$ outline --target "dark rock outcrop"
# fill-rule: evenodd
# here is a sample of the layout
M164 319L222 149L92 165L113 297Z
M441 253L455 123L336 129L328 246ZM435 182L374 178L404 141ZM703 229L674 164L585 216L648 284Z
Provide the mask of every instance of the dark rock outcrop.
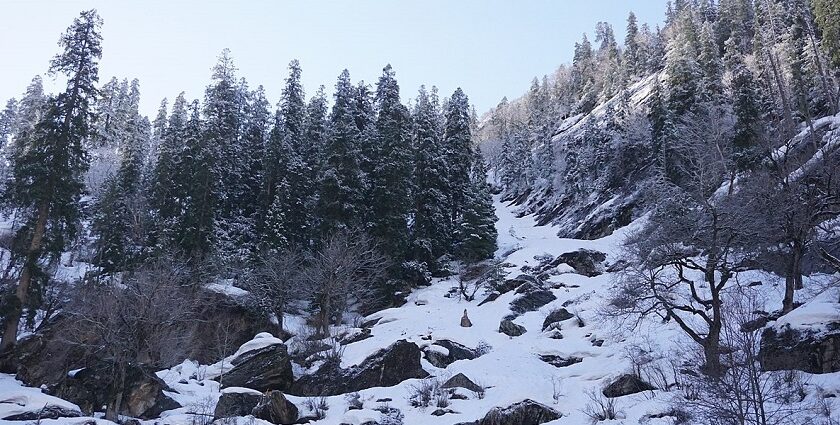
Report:
M231 417L237 417L251 415L254 409L261 402L263 395L254 390L244 389L241 391L223 391L216 406L214 413L214 419L219 419Z
M462 373L458 373L457 375L453 376L446 381L440 387L448 389L452 388L463 388L473 392L478 393L484 391L484 388L475 383Z
M571 319L575 317L574 315L564 308L558 308L560 309L553 310L545 319L542 326L542 330L544 331L552 324L560 322Z
M797 329L786 327L780 330L773 327L765 329L762 334L759 357L762 368L769 371L786 370L798 370L815 374L830 373L840 371L840 323L831 323L824 329L819 330Z
M345 369L340 369L334 364L326 364L313 374L306 375L297 380L287 393L298 396L328 396L352 392L375 387L387 387L396 385L408 379L425 378L430 375L420 365L421 352L417 345L401 339L385 349L380 350L367 358L361 364Z
M270 391L263 397L257 406L253 409L253 413L256 418L265 420L275 424L279 424L283 425L296 423L298 416L298 409L294 404L287 400L282 392L278 391Z
M75 409L71 409L55 405L47 405L37 410L12 415L2 418L2 420L15 421L36 421L48 419L73 418L82 416L81 412Z
M477 357L477 353L473 350L461 344L448 340L438 340L433 344L444 348L448 350L448 355L444 355L438 351L431 349L424 350L425 358L433 365L442 369L459 360L471 360Z
M510 305L511 314L504 318L508 320L511 320L527 312L534 311L551 302L556 300L556 296L549 290L538 289L523 295L515 299Z
M527 332L526 328L513 322L510 320L501 320L499 327L499 332L507 335L513 337L519 336Z
M623 396L656 389L654 386L646 382L639 377L633 374L624 374L606 386L602 391L605 396L611 398L619 397Z
M585 249L579 249L579 250L562 254L555 260L561 264L566 264L573 268L577 274L592 277L597 276L603 273L605 269L604 263L606 259L606 254L598 251Z
M582 362L583 360L582 358L573 356L568 357L564 357L556 355L540 355L539 357L542 361L552 365L559 368L566 367Z
M293 380L291 361L285 344L277 343L246 352L231 361L234 366L230 371L226 372L221 380L223 388L232 387L242 387L254 389L263 392L270 390L277 390L284 391L291 387Z
M482 419L472 422L459 423L458 425L537 425L559 419L562 415L550 407L532 400L527 399L523 401L504 408L497 407L490 410Z
M125 371L123 397L120 414L132 417L147 419L158 417L161 412L182 407L162 391L172 391L167 385L150 370L129 364ZM115 368L110 364L101 362L93 366L80 370L67 379L65 384L56 395L77 405L87 414L92 414L111 402L111 394L115 394L114 383Z

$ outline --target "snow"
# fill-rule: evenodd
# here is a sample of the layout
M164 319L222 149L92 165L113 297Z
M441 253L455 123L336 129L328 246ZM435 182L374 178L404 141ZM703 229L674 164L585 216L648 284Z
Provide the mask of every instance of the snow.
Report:
M368 409L362 409L360 410L350 410L345 413L342 418L341 423L349 425L359 425L372 422L376 422L380 420L382 414L377 411Z
M840 288L829 288L816 296L808 302L789 313L783 316L776 321L774 328L780 330L785 327L798 328L820 329L825 328L827 324L840 322Z
M234 359L248 352L264 348L273 345L282 344L283 342L281 339L274 337L271 333L263 332L256 335L252 340L247 342L240 346L240 348L229 358Z
M248 296L249 292L241 288L234 286L232 280L223 280L218 282L206 285L206 288L212 291L222 294L227 295L233 298L243 298Z
M25 386L11 375L5 374L0 374L0 418L4 418L28 412L37 411L47 406L56 406L70 410L80 411L78 406L65 400L42 393L39 389Z

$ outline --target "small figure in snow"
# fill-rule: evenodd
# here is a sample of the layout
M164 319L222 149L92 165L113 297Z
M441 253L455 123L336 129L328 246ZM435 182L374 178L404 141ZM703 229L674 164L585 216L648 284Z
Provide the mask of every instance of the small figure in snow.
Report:
M461 327L472 327L472 324L468 316L466 308L463 315L461 319L461 324L460 322Z

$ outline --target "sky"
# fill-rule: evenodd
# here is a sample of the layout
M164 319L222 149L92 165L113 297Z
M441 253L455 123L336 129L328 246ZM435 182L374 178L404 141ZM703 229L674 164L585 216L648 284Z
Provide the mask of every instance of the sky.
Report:
M58 52L57 40L80 11L95 7L103 18L103 57L100 64L100 82L116 77L141 80L141 112L153 117L162 98L173 99L183 90L189 99L202 98L218 55L225 48L230 48L239 76L245 77L252 88L262 84L272 104L278 101L291 59L300 59L307 97L312 95L322 83L330 95L338 74L347 67L354 81L363 80L373 85L387 63L395 69L404 101L415 96L421 84L437 86L445 97L461 86L480 114L497 104L502 97L517 98L527 90L533 77L551 73L561 64L571 62L574 45L585 31L591 36L597 21L612 23L619 43L623 42L627 15L632 9L641 22L658 25L664 19L665 0L298 0L247 0L235 1L209 0L0 0L0 103L21 95L34 75L46 73L51 58ZM61 81L45 75L47 90L56 91Z

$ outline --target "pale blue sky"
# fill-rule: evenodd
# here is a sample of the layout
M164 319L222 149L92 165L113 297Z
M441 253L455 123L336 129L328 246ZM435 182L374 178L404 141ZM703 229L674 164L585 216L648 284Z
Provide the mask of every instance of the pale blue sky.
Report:
M245 77L251 86L265 85L271 103L277 102L290 59L297 58L301 63L307 97L323 83L331 94L337 75L346 67L354 80L374 82L387 62L395 68L404 99L415 95L420 84L437 85L445 96L461 85L481 113L496 104L502 96L517 97L528 88L531 78L552 72L559 64L570 62L574 44L584 31L591 34L597 21L611 22L621 43L628 13L632 9L641 21L656 26L664 19L665 0L443 0L407 1L385 0L233 1L211 0L194 1L158 0L0 0L0 101L19 96L34 75L45 73L50 58L56 53L59 36L81 9L97 8L103 19L104 54L99 75L104 82L112 76L141 79L142 112L153 115L162 97L174 98L182 89L191 98L201 97L209 80L210 70L222 48L230 48L240 75Z

